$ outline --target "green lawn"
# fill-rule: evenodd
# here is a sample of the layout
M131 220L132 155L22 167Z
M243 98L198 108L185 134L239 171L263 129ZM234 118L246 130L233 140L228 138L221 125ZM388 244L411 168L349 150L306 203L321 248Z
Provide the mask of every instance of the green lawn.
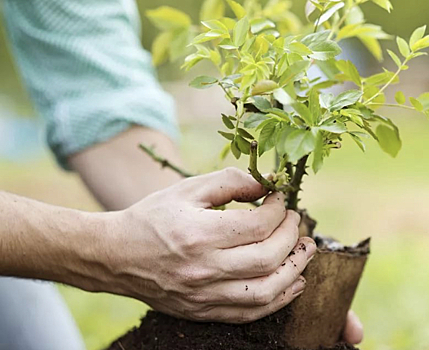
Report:
M429 169L429 123L419 116L405 116L396 118L403 131L404 148L398 159L394 160L385 155L376 147L371 147L365 157L352 143L346 141L342 150L333 155L319 175L306 179L303 205L319 220L319 231L343 239L347 244L369 236L373 237L372 254L353 307L361 317L366 327L366 338L362 350L380 350L397 349L406 350L429 349L429 253L429 231L426 224L429 213L429 182L427 178ZM102 294L93 295L65 287L60 287L84 335L89 350L99 350L132 326L138 324L139 317L144 314L146 307L139 302ZM91 210L98 208L90 197L84 190L75 176L62 173L49 161L41 161L30 164L18 165L0 162L0 188L12 191L57 204ZM209 171L217 161L216 154L222 142L213 130L215 126L201 123L197 125L184 127L183 153L190 169L194 171ZM269 154L262 165L269 171ZM234 164L233 160L228 160L227 164ZM245 163L239 164L245 170ZM409 120L415 120L407 126Z

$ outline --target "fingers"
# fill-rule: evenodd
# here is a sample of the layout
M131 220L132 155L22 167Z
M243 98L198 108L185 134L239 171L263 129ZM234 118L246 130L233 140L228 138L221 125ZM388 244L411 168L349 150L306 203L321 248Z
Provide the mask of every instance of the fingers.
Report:
M217 248L230 248L263 241L267 239L284 220L286 215L286 211L284 203L284 194L280 193L272 193L265 199L263 204L259 207L254 209L240 210L229 210L223 211L209 210L204 213L205 218L214 232L211 233L214 243Z
M356 314L351 310L350 310L347 316L347 319L345 328L343 333L343 337L345 341L351 344L358 344L362 342L364 333L363 328L363 326Z
M267 305L251 307L241 306L234 307L224 306L213 307L206 311L194 312L191 318L197 321L212 321L236 324L240 324L252 322L272 314L281 309L287 305L300 295L302 294L305 284L304 279L300 279L297 283L297 285L291 286L278 295L274 300Z
M263 306L269 304L287 289L291 287L294 283L303 286L305 285L305 280L299 277L304 270L315 251L315 246L312 252L313 246L311 244L308 250L301 249L305 239L299 241L293 252L278 268L275 272L268 276L249 279L222 281L211 285L204 289L199 291L200 296L205 295L204 299L199 301L214 305L226 304L248 306Z
M275 230L271 236L262 242L223 250L218 252L218 259L223 262L220 267L224 269L225 278L236 279L250 278L270 275L276 271L279 266L283 263L297 243L298 239L298 226L300 219L299 215L292 211L288 211L285 219L277 229ZM314 241L305 237L302 241L304 248L314 252L315 248Z
M188 179L182 182L181 188L188 199L191 195L194 201L205 208L209 208L224 205L234 200L240 202L252 202L266 195L268 191L260 184L249 175L235 168L226 168L224 170Z

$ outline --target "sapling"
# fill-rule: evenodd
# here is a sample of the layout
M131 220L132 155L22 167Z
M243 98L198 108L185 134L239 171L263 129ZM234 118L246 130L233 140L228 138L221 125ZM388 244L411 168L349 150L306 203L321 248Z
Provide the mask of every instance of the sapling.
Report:
M186 56L182 68L188 71L202 61L209 61L217 72L212 76L200 76L191 81L190 86L200 89L215 87L222 89L225 97L234 107L234 114L221 114L224 128L218 133L228 141L221 153L222 159L231 154L238 159L243 156L249 157L249 173L269 191L279 191L286 194L286 208L297 210L303 178L311 167L313 172L317 173L331 153L341 148L345 138L351 138L361 150L365 151L365 139L375 138L382 150L395 158L402 146L398 128L392 120L381 114L389 107L420 112L429 117L429 93L407 100L403 91L396 92L394 104L387 101L386 92L391 85L398 83L401 73L408 69L409 61L426 54L423 50L429 47L429 36L425 36L426 26L416 29L409 40L396 37L397 50L384 53L379 41L394 39L379 26L367 23L360 6L370 1L389 12L393 9L389 0L308 0L304 11L308 24L303 24L291 10L291 0L245 0L243 4L230 0L205 0L202 6L200 24L193 24L187 13L165 6L147 12L148 17L161 31L153 44L153 61L158 65L168 60L174 62ZM280 323L284 334L275 334L276 344L289 344L293 347L310 348L333 345L339 338L369 251L369 245L367 241L352 248L343 247L335 252L327 245L319 245L318 254L308 266L305 273L308 285L305 293L291 304L291 316L282 316L264 321L275 329ZM352 61L340 59L342 42L352 38L358 39L381 63L387 55L396 67L393 71L384 67L379 73L363 77ZM258 158L275 149L275 169L270 176L263 176L258 168ZM146 146L141 144L142 149L156 160L187 177L192 175L178 168ZM272 335L260 338L262 347L272 340ZM307 234L312 234L313 222L309 220ZM338 86L343 92L336 94L329 91ZM213 332L222 332L222 328L211 325ZM240 348L247 349L246 338ZM193 327L186 330L191 334Z
M409 97L410 105L406 105L406 96L399 90L395 96L396 103L387 103L385 94L388 87L399 82L400 73L408 69L408 63L415 58L427 54L423 50L429 46L429 36L425 36L426 26L416 29L408 42L397 36L396 41L399 53L386 50L397 69L392 71L385 68L379 73L366 77L362 76L351 61L337 58L342 53L341 42L351 38L358 38L381 63L384 57L379 41L393 39L380 26L367 23L361 8L362 3L373 2L390 13L392 6L389 0L309 0L305 8L308 24L302 24L290 10L291 2L284 0L259 1L248 0L242 5L232 0L222 1L206 0L201 8L201 23L194 26L188 14L166 6L146 12L151 22L162 31L153 43L153 60L157 66L166 60L175 61L191 50L181 68L189 70L202 61L210 61L217 71L216 76L198 76L190 84L193 88L204 89L217 86L223 90L226 98L236 108L233 115L221 114L225 129L218 132L229 142L221 153L222 159L231 153L238 159L243 155L249 156L249 171L255 179L271 191L281 191L287 195L286 205L290 209L297 209L303 176L307 174L307 166L311 165L315 174L321 169L325 159L335 150L341 148L343 139L349 137L365 152L365 138L374 138L385 152L395 158L401 148L400 132L393 121L380 113L380 107L391 107L419 111L429 116L429 94L424 94L417 98ZM258 157L275 148L277 167L270 178L263 178L258 169ZM337 86L347 86L346 90L337 96L328 90Z

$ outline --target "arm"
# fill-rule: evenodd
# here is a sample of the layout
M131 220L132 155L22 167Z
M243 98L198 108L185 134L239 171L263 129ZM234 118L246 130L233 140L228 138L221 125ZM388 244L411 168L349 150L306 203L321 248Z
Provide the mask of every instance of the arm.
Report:
M126 208L152 193L178 182L181 178L178 174L169 169L162 169L162 167L136 146L144 140L145 144L156 147L157 152L176 164L180 164L180 159L176 145L166 136L158 131L136 126L105 143L91 147L69 158L69 163L73 169L77 171L87 186L102 205L108 210L117 210Z
M232 168L222 171L181 181L176 185L153 194L126 210L108 213L87 213L51 206L5 193L0 193L0 275L43 279L65 283L93 292L109 292L142 300L158 310L187 319L236 323L249 322L277 311L302 293L306 282L300 275L316 250L316 246L310 238L298 238L299 215L285 211L283 195L274 193L267 197L262 206L254 210L238 210L214 211L211 207L225 204L231 201L254 200L266 195L266 191L248 175ZM299 244L306 244L307 250L298 249ZM295 252L292 262L289 257L293 248ZM264 228L259 224L266 221Z
M106 209L119 209L127 207L153 191L166 187L179 179L174 173L162 170L136 147L140 142L155 147L157 151L179 164L177 140L178 132L174 114L174 104L172 98L162 90L155 76L150 56L141 46L139 36L139 16L133 0L100 2L64 1L23 1L6 0L4 10L14 55L37 109L46 121L48 143L62 166L78 172L91 191Z

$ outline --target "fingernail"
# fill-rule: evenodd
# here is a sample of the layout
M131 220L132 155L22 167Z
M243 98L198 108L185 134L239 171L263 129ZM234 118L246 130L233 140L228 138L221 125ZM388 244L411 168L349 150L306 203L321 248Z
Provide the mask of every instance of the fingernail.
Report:
M305 244L306 256L308 261L310 261L314 256L317 250L317 247L314 241L310 239L305 239L304 244Z
M293 295L299 294L300 293L304 290L306 286L306 282L304 278L302 277L300 277L292 286L292 291Z

